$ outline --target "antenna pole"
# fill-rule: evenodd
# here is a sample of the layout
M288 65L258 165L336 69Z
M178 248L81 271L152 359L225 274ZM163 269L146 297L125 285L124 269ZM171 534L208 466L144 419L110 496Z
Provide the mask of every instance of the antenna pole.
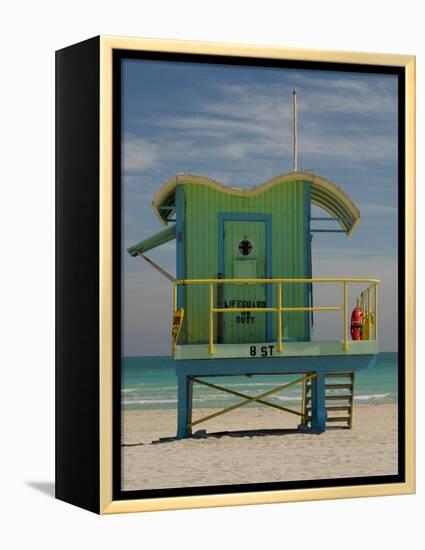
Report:
M292 169L295 173L298 169L297 162L297 158L298 154L297 147L297 93L295 87L293 91L292 110L292 116L293 144L293 151Z

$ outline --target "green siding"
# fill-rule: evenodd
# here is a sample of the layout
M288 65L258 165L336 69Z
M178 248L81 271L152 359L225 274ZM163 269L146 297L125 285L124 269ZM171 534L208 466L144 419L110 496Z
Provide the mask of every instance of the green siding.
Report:
M267 191L256 196L242 197L233 195L216 190L204 185L186 183L182 185L184 193L184 233L185 257L184 273L186 279L201 278L216 278L219 270L218 218L220 214L270 214L272 219L271 229L272 247L272 278L297 278L308 277L308 268L305 251L307 245L305 231L305 217L306 209L304 188L308 184L302 181L295 181L276 186ZM208 341L208 287L203 285L196 287L187 287L185 308L186 324L183 339L186 343L199 343ZM304 339L308 336L307 332L306 313L290 313L283 314L284 339ZM284 285L284 306L307 306L305 285L301 284ZM272 314L273 338L276 339L276 314ZM264 332L252 335L257 341L264 341ZM273 293L273 304L277 305L277 289ZM233 314L224 314L224 321ZM248 225L253 222L242 222Z

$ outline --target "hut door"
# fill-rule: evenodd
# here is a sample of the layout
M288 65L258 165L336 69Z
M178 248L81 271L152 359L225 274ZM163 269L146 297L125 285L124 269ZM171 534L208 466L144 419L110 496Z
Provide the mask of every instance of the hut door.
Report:
M225 220L223 236L224 270L223 277L227 279L260 279L266 277L266 221L241 221ZM232 343L260 343L266 341L266 312L224 313L222 317L223 342L227 344ZM224 284L223 289L223 307L232 308L266 307L266 284Z

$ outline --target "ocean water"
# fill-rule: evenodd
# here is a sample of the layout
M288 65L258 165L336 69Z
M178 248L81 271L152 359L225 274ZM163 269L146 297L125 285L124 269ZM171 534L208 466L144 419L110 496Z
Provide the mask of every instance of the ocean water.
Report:
M177 405L177 379L174 372L174 362L168 357L123 357L121 401L122 409L127 410L162 409L174 409ZM397 376L398 354L391 352L383 352L378 354L374 365L370 368L356 373L355 382L355 400L358 404L363 403L379 404L386 403L395 403L397 399ZM221 377L209 378L210 382L227 387L248 395L256 395L298 377L296 376L263 376L259 375L250 377L244 376ZM237 402L241 399L217 390L194 384L193 405L198 408L224 408ZM302 387L298 384L279 394L268 397L269 401L284 405L300 405ZM254 404L248 406L262 406Z

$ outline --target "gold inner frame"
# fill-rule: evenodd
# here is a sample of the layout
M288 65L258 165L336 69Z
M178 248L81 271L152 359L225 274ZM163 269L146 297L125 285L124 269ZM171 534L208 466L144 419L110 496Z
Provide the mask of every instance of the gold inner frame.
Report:
M99 306L100 430L100 514L116 513L286 502L405 494L414 493L415 489L415 56L408 55L298 49L250 45L100 36L100 152L99 251ZM358 485L306 489L278 490L196 496L119 500L114 501L112 497L112 324L112 151L113 136L112 119L112 61L114 49L166 52L281 59L305 61L333 62L403 67L405 71L405 125L406 139L405 200L406 208L405 245L406 257L404 294L406 311L405 328L405 364L406 368L405 401L405 450L406 456L405 483Z

